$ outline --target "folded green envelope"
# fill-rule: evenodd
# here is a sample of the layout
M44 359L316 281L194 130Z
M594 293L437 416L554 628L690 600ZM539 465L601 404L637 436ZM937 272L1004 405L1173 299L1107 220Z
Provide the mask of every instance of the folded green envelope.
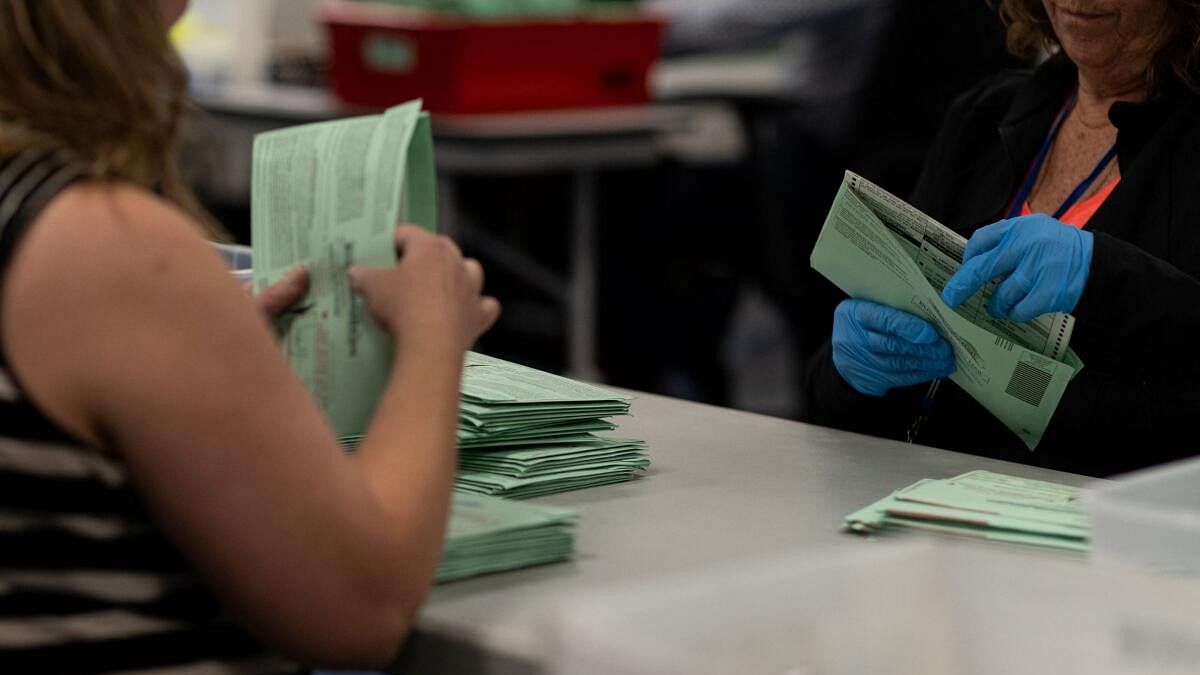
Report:
M481 574L565 560L573 554L575 526L578 520L578 513L568 509L510 501L488 496L454 493L445 543L435 577L439 583Z

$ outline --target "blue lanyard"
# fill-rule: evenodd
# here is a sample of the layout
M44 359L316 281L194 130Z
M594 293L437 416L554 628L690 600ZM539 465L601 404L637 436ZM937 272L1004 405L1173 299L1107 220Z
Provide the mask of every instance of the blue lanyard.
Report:
M1031 193L1054 140L1059 132L1068 112L1074 105L1076 95L1072 95L1057 116L1049 134L1044 141L1031 166L1019 191L1010 206L1007 218L1013 218L1019 216ZM1053 214L1054 219L1060 219L1067 210L1083 196L1118 153L1115 143L1101 158L1090 174L1082 180Z

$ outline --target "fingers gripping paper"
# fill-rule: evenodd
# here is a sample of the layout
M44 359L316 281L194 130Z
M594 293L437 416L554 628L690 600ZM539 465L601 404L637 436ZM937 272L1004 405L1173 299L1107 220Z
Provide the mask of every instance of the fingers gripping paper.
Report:
M371 319L360 297L351 291L345 272L350 265L387 266L395 264L394 226L400 222L416 223L433 231L436 224L436 196L433 151L428 116L421 112L421 102L413 101L377 115L299 126L259 135L254 141L252 207L252 233L255 255L255 288L260 292L298 264L310 269L310 291L297 310L280 320L283 343L295 371L317 399L339 435L360 433L367 425L391 368L392 342Z
M957 309L950 308L940 299L943 284L961 266L965 239L894 196L848 171L824 224L811 257L811 266L850 296L901 309L929 321L952 346L957 370L951 378L1033 449L1039 442L1069 382L1084 365L1068 346L1075 322L1072 316L1055 312L1022 324L991 317L986 311L987 300L996 287L994 281Z

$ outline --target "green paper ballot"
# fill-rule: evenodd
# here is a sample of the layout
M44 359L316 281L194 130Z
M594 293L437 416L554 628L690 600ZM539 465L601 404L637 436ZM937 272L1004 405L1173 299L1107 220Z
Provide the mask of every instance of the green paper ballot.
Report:
M310 291L303 302L281 322L282 342L295 371L317 399L339 437L364 431L390 371L392 348L390 339L371 319L361 298L350 289L345 272L350 265L387 266L396 264L394 229L400 221L436 229L436 195L433 150L428 117L417 100L375 115L300 126L262 134L255 138L253 153L252 236L255 254L254 283L259 292L299 264L310 269Z
M829 213L811 257L811 266L852 297L887 305L916 315L933 324L953 349L957 371L951 378L1017 435L1032 450L1038 444L1070 380L1084 365L1068 347L1074 325L1073 317L1060 313L1048 314L1023 324L994 319L985 312L986 302L995 288L994 281L957 309L950 309L939 297L945 282L960 266L967 240L861 177L848 172Z

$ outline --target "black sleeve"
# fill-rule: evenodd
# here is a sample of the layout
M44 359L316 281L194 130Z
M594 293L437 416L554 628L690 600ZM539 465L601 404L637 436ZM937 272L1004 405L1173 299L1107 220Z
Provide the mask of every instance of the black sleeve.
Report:
M1197 347L1196 336L1200 334L1200 281L1130 243L1104 233L1095 233L1093 257L1087 285L1074 314L1078 322L1073 343L1078 351L1084 352L1105 369L1139 377L1155 384L1190 392L1200 389L1200 360L1194 357L1193 350Z
M800 419L805 422L886 438L902 440L917 411L916 403L926 385L889 392L885 397L872 397L856 391L840 376L832 360L830 342L826 340L825 345L806 363Z
M1146 444L1159 446L1138 451L1145 454L1142 464L1187 455L1180 448L1194 449L1194 443L1186 442L1200 413L1200 361L1194 354L1200 329L1200 281L1132 244L1103 233L1096 233L1091 271L1086 289L1075 311L1077 322L1073 346L1084 362L1084 373L1091 369L1095 386L1093 423L1106 426L1117 423L1144 433Z
M974 92L968 92L957 99L952 105L945 122L935 137L917 181L908 199L909 203L925 212L933 202L939 186L944 185L945 181L943 177L949 148L953 147L961 134L962 120L965 109L970 106L974 98Z
M954 158L954 151L959 150L968 136L968 126L972 111L983 101L995 96L997 89L1004 85L1010 85L1014 78L1013 72L1005 72L959 95L949 107L944 121L934 139L916 184L909 196L909 203L936 218L942 214L930 213L935 205L945 202L944 192L954 184L956 175L961 173Z

